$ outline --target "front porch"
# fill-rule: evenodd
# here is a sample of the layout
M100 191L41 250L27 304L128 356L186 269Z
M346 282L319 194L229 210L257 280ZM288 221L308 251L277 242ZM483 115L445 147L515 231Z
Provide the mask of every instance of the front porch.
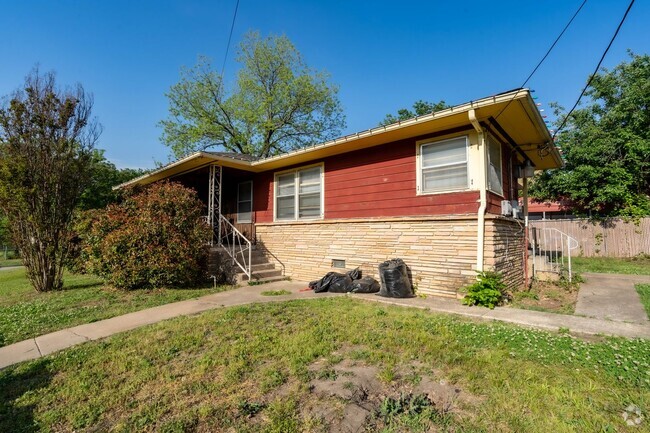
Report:
M214 236L213 243L219 244L220 234L224 234L220 226L228 222L250 242L255 244L255 216L253 210L253 173L215 164L211 164L201 168L173 177L172 180L196 191L199 198L203 203L206 217L214 230Z
M209 266L210 274L236 284L246 281L260 283L282 280L286 279L283 266L276 261L269 260L269 254L256 242L255 215L253 211L253 173L216 164L210 164L203 167L175 176L172 180L196 191L199 198L204 204L206 218L212 229L211 249Z

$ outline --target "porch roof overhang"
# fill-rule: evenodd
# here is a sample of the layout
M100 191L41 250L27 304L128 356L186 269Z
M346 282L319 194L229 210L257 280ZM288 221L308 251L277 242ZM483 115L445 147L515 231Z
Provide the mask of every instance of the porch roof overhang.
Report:
M520 161L530 160L533 166L538 170L562 167L562 161L558 148L554 145L551 135L528 89L517 89L403 121L344 136L336 139L275 156L254 161L247 161L205 151L195 153L147 174L116 187L116 189L137 184L144 185L168 178L212 164L217 164L251 172L260 172L280 169L328 157L392 142L438 132L457 130L464 127L471 127L468 112L473 109L476 117L486 129L505 140L517 153Z

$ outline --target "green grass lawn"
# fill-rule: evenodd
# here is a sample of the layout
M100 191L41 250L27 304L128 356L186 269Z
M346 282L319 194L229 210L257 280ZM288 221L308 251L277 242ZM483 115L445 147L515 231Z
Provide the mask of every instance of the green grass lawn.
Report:
M19 266L23 265L22 264L22 260L20 259L11 259L3 260L5 259L0 259L0 267Z
M572 257L572 266L573 272L581 273L585 272L604 273L635 274L633 275L650 275L650 255L641 255L636 257L630 258L591 257L593 258L579 257Z
M408 432L442 431L463 432L647 432L650 403L650 341L616 339L588 342L563 334L535 331L504 324L476 322L404 308L378 305L345 297L306 301L281 302L214 310L196 316L178 318L66 350L53 356L0 371L0 431L17 432L51 431L180 432L188 431L277 432L326 432L340 417L358 419L359 406L367 409L363 431ZM628 407L633 414L637 407L645 418L640 427L627 427L622 415ZM349 399L333 396L321 390L341 384L338 392L349 391ZM431 389L427 398L408 390ZM434 403L442 395L449 397L447 403Z
M27 280L23 269L0 271L0 346L9 344L68 327L108 318L146 308L200 296L215 292L213 288L185 289L171 289L122 291L104 287L100 279L92 276L67 274L64 279L66 287L61 291L46 293L38 293L32 288ZM223 290L227 287L219 287L217 291Z
M638 293L641 299L641 301L650 320L650 284L636 284L635 286Z

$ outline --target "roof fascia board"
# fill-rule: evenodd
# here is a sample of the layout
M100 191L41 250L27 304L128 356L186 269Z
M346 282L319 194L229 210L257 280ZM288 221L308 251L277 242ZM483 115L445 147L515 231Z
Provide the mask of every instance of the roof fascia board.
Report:
M176 161L145 174L129 181L113 187L112 189L115 190L120 189L139 182L145 179L153 176L162 172L173 168L186 163L194 159L201 157L205 157L205 154L202 152L196 152Z
M172 169L195 159L204 158L208 160L206 163L183 172L181 173L185 173L197 170L204 167L212 162L224 162L228 163L228 166L233 166L251 171L251 162L222 156L218 156L208 153L210 152L199 151L185 157L139 177L114 187L113 190L120 189L139 182L148 178ZM172 177L178 176L180 174L174 174Z

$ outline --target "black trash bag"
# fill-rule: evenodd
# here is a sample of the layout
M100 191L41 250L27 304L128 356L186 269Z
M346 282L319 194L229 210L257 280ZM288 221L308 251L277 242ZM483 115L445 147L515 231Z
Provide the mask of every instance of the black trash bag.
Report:
M355 269L344 274L334 272L330 272L320 279L309 283L309 288L315 291L315 293L319 293L328 291L336 293L345 293L350 291L352 287L351 285L352 281L361 278L361 270L358 268Z
M352 280L357 280L361 278L362 276L362 271L358 267L353 270L346 273Z
M326 292L327 291L337 293L347 293L351 288L352 279L349 274L344 274L333 272L329 272L324 277L319 280L313 281L309 283L309 287L316 293Z
M368 276L353 281L350 292L353 293L376 293L380 291L380 286L378 282L373 278Z
M330 285L335 275L342 275L335 272L329 272L323 277L319 280L313 281L309 283L309 287L316 293L319 293L328 291Z
M408 276L407 266L402 259L391 259L379 265L379 271L381 283L381 290L379 291L379 295L384 297L403 298L407 298L415 296Z
M352 286L352 278L347 274L335 274L329 286L329 292L336 293L346 293L350 291Z

